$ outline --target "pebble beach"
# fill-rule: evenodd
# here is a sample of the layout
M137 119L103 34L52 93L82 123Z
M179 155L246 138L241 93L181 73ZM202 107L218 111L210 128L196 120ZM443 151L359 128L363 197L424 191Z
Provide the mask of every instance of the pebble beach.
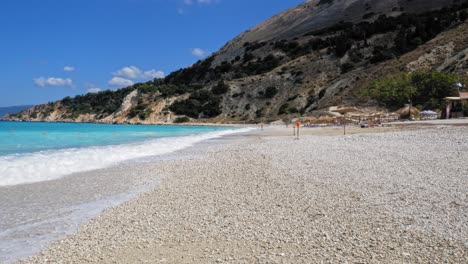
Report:
M153 189L103 213L82 225L78 232L52 244L37 255L19 261L19 263L324 263L468 263L468 126L433 126L416 129L378 133L327 136L311 135L306 128L300 139L295 140L286 128L265 127L265 131L257 130L246 134L219 139L185 150L174 158L139 164L139 171L159 177L159 183ZM118 172L124 175L129 171Z

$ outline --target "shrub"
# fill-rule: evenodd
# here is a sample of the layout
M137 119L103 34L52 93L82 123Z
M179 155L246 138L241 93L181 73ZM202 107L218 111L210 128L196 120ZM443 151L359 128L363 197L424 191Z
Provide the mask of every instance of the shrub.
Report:
M190 122L190 119L189 118L184 116L185 117L177 117L174 121L174 123L185 123Z
M267 88L266 88L264 96L266 98L272 98L278 93L278 89L275 87L271 86Z
M154 93L159 89L154 85L153 85L150 83L143 83L145 84L135 85L140 92L143 93Z
M293 101L299 97L300 96L296 94L296 95L289 97L287 101Z
M341 65L341 73L344 74L350 71L354 68L354 65L350 63L347 62Z
M350 38L346 35L342 34L344 35L341 35L335 40L336 44L334 49L335 55L339 57L343 57L346 53L352 46L352 42Z
M465 21L468 17L468 13L466 9L461 11L460 10L459 17L459 18L461 22Z
M300 111L295 107L291 107L288 109L288 113L297 113Z
M246 93L244 92L239 92L241 93L236 93L232 95L233 98L240 97L241 97Z
M213 94L218 95L225 94L229 89L229 85L225 84L224 80L220 80L217 85L212 88L212 90Z
M279 115L287 114L287 111L289 107L289 104L288 103L284 103L279 109L278 114Z
M244 58L243 56L243 60L244 64L246 62L248 62L254 59L256 57L250 53L245 53Z
M256 114L256 118L260 118L264 116L263 109L263 108L259 109L254 113Z

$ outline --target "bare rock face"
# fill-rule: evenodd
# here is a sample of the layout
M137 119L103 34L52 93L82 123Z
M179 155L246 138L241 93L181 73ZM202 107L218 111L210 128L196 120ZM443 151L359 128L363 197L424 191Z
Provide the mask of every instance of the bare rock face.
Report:
M460 75L465 75L466 78L468 78L468 48L465 49L460 51L450 57L446 58L444 62L438 67L437 68L438 71L449 71L454 72Z
M121 106L115 115L117 116L122 114L128 111L133 107L137 105L138 101L138 92L139 91L135 90L130 93L130 94L126 96Z
M138 90L134 90L124 98L122 104L116 112L100 120L100 122L107 123L122 122L126 117L130 109L138 104Z
M448 45L438 46L429 53L425 54L417 59L419 60L411 62L407 65L407 70L411 72L424 71L428 71L432 70L435 66L440 64L453 56L455 45L452 41L447 44Z

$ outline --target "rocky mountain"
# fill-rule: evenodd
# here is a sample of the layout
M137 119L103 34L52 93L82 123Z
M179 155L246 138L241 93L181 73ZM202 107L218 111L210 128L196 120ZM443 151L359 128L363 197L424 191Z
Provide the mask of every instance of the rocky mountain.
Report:
M123 89L84 95L30 108L18 114L7 116L9 120L55 121L121 123L161 123L184 122L189 119L199 122L240 122L272 121L287 116L319 114L332 105L349 104L360 106L380 106L379 102L361 92L373 82L387 75L402 72L425 72L438 71L454 73L468 78L468 30L467 16L468 0L311 0L281 13L241 34L228 43L219 51L187 68L173 72L165 78L137 84Z
M254 43L256 42L285 40L296 38L301 38L306 34L311 33L311 35L316 32L336 25L344 22L357 23L364 21L371 21L381 15L394 16L398 16L404 13L420 13L438 9L452 5L459 1L445 0L388 0L382 1L360 0L310 0L302 4L277 15L247 31L237 37L226 45L219 53L219 60L225 60L233 56L236 52L239 53L243 44L247 42Z

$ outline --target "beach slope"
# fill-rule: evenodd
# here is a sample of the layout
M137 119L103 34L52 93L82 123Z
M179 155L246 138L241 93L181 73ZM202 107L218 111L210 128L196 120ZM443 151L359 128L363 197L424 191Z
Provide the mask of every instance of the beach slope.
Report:
M107 210L99 217L84 225L79 232L53 245L42 253L20 262L27 263L59 262L63 263L285 263L355 262L386 263L468 263L468 146L467 127L435 127L422 130L343 136L306 136L298 140L285 136L264 136L260 131L247 136L220 140L203 146L184 158L159 161L148 165L147 171L162 178L160 184L153 190L116 208Z

